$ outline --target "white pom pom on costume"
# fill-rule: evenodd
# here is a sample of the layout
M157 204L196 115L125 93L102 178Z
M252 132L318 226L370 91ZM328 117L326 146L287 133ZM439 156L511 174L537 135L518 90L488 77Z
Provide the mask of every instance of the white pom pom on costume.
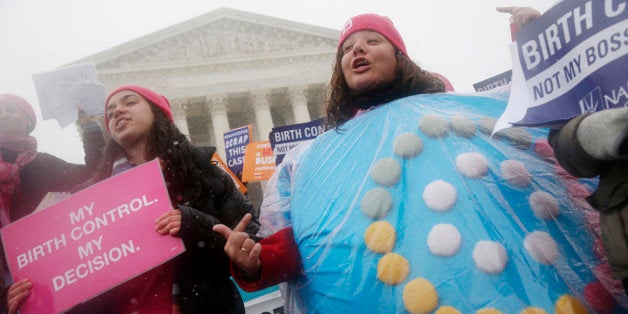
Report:
M529 197L529 202L532 209L536 217L541 219L548 220L554 219L560 214L560 209L558 201L550 194L546 192L542 191L534 191Z
M420 130L427 136L431 138L441 138L446 135L450 127L448 122L440 117L434 114L427 114L420 120L419 125Z
M433 227L428 236L427 243L430 250L433 254L444 257L450 257L457 253L461 244L461 235L457 228L450 224L438 224Z
M472 178L478 178L484 176L488 171L488 162L486 158L479 153L475 152L470 152L461 154L455 159L456 168L459 172L465 176Z
M554 239L546 232L536 231L527 235L524 241L524 246L526 250L534 259L540 263L548 265L554 263L558 256L558 247Z
M457 194L456 190L454 186L445 181L441 180L436 180L425 187L423 194L423 198L427 206L431 209L435 211L442 212L449 211L455 205L457 198Z
M513 185L519 187L525 187L530 185L531 181L531 176L528 170L525 165L521 162L517 160L509 159L511 160L506 160L501 163L500 168L503 178Z
M501 243L490 241L478 241L475 246L472 255L477 268L486 273L495 274L502 272L507 264L508 259L508 255L505 248Z
M491 135L496 123L496 119L492 118L484 117L479 119L477 123L479 130L483 133L487 135Z
M403 133L396 137L393 144L393 150L395 154L403 158L412 158L416 156L423 151L423 144L421 139L417 135L413 133L407 132L408 133Z
M529 132L524 129L520 127L514 127L512 128L508 128L500 131L499 133L503 136L515 147L523 150L527 150L533 143L532 137Z
M475 136L476 132L476 128L474 123L469 119L465 117L461 116L454 116L451 120L451 127L454 132L463 137L468 138Z
M392 206L393 201L392 197L389 192L384 189L380 188L373 188L365 193L361 201L360 205L363 213L370 217L375 218L379 218L384 217L388 213Z
M382 158L375 163L371 168L370 173L372 179L378 184L387 187L391 187L395 185L399 180L401 173L401 168L399 164L395 159L391 158Z

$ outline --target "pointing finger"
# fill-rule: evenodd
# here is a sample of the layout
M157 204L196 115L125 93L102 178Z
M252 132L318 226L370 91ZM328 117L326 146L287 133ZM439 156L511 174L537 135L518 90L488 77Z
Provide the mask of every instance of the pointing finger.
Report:
M249 213L247 213L233 230L235 232L241 232L245 231L246 228L250 222L252 218L251 214Z
M496 8L497 12L505 13L509 13L511 14L518 8L516 7L498 7Z

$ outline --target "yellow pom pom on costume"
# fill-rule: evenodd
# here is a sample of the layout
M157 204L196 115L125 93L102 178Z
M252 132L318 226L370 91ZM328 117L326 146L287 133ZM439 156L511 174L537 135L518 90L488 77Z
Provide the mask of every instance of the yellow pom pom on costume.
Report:
M576 298L572 296L568 295L562 295L555 303L555 308L556 314L586 314L590 313L586 307Z
M454 307L450 306L442 306L434 313L437 314L462 314L462 312L461 312Z
M378 279L387 284L392 285L396 285L404 281L409 273L409 262L402 256L398 254L394 253L388 253L379 260L377 267L377 275Z
M481 309L477 311L476 310L476 314L502 314L502 312L496 309L492 308L487 308L485 309Z
M416 278L405 285L402 297L405 307L410 313L418 314L429 313L435 309L438 304L438 295L434 286L427 280L423 278Z
M526 308L519 313L521 314L547 314L547 312L543 309L535 307L528 307Z
M365 241L367 248L374 252L381 253L387 253L391 252L395 244L396 236L395 229L389 222L385 221L378 221L371 224L367 229L364 236Z

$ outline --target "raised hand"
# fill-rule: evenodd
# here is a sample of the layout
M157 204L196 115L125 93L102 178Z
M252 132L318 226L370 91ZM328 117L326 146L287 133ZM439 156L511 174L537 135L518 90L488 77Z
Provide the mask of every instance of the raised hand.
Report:
M233 230L226 226L221 224L213 226L213 231L220 233L227 241L224 248L225 253L229 256L234 264L245 274L249 276L254 276L258 275L261 267L260 255L262 247L259 243L255 243L244 230L250 222L252 218L251 214L246 214Z
M530 7L497 7L497 12L508 13L512 14L511 21L515 23L518 28L521 28L540 16L540 12Z

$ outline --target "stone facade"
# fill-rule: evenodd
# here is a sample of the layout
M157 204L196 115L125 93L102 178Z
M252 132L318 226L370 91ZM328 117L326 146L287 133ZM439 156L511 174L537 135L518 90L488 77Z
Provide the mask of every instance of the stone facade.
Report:
M225 157L223 135L228 130L252 123L254 141L268 140L268 134L273 127L310 121L321 117L326 85L330 77L339 35L338 31L231 9L223 8L77 61L72 64L95 63L99 78L107 92L121 85L132 84L148 87L168 97L171 102L175 124L197 145L215 145L221 157ZM260 198L261 189L255 184L249 184L253 201Z

